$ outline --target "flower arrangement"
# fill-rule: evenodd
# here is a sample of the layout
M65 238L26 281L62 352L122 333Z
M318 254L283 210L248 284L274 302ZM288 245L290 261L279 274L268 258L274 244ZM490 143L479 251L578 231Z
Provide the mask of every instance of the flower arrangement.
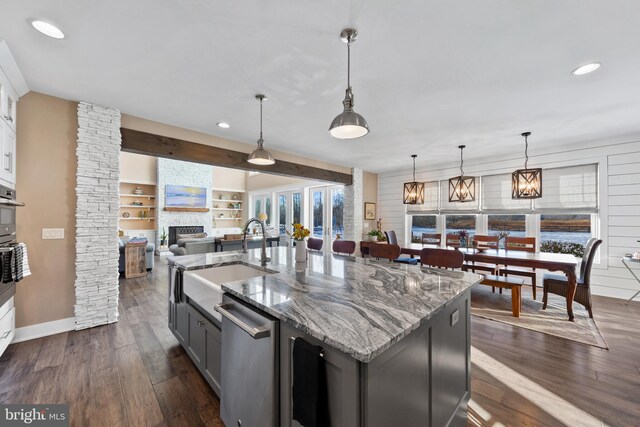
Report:
M305 228L302 224L297 223L293 223L295 224L292 224L293 228L293 232L291 232L287 231L287 234L295 240L298 241L302 241L310 235L310 230Z
M463 240L467 238L469 234L468 231L464 230L459 230L458 233L457 233L460 239Z

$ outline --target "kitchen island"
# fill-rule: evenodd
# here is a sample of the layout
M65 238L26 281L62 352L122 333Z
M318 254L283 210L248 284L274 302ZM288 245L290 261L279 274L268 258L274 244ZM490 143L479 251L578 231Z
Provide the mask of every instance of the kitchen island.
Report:
M226 294L256 308L277 320L276 372L280 397L277 418L281 426L299 426L292 418L292 351L294 340L298 338L322 347L327 380L328 403L332 426L445 425L466 425L466 405L469 398L470 344L470 287L479 282L482 276L458 271L437 270L375 260L316 253L310 253L305 267L295 263L293 251L285 246L267 250L271 260L265 269L259 265L259 252L191 255L169 258L171 279L169 326L217 393L221 393L220 336L221 323L213 307L220 299L204 288L185 290L182 277L185 271L211 268L215 278L216 267L238 265L260 270L257 276L234 281L223 273L216 284Z

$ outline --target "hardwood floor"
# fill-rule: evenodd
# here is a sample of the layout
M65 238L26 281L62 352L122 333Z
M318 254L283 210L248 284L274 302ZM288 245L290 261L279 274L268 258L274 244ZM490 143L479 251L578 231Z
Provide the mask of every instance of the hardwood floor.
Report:
M122 280L120 294L120 321L114 324L81 331L65 333L11 345L0 359L0 403L70 403L71 424L75 426L223 426L219 416L219 401L168 329L166 303L167 287L164 263L158 262L154 271L145 278ZM603 350L472 316L472 399L469 405L469 426L603 426L640 426L640 303L594 297L594 314L611 350Z

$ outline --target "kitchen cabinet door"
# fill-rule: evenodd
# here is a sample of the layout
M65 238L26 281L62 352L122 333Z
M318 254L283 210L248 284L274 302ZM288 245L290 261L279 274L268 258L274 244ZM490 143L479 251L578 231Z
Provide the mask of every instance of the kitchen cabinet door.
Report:
M174 334L178 340L185 348L188 344L189 319L188 312L188 304L183 302L184 303L176 303L174 307L174 311L175 315L174 320Z
M335 427L348 427L360 425L360 385L359 366L357 361L343 353L336 350L303 333L280 322L280 372L281 380L280 385L281 400L280 404L281 426L292 427L302 427L299 423L292 419L293 409L293 397L292 393L293 379L293 367L292 354L294 341L290 338L302 338L312 344L322 346L327 380L327 386L330 426Z
M10 128L7 123L3 122L0 125L2 126L2 138L0 142L1 146L1 151L2 161L0 173L0 178L3 182L3 183L11 188L15 188L16 176L16 172L15 168L16 164L16 159L15 155L16 147L16 136L15 131Z
M220 392L221 372L221 331L210 322L206 321L204 328L205 332L205 354L203 370L204 375L210 385L218 396L221 396Z
M197 310L187 303L188 328L187 351L195 364L201 371L204 365L205 353L205 325L207 321L205 319Z
M16 127L16 110L18 97L10 82L0 68L0 121L6 123L15 133Z

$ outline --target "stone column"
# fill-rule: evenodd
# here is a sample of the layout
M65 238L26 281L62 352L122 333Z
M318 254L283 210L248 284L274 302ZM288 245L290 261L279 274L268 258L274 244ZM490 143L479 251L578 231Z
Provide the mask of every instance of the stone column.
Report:
M116 109L80 102L78 108L76 208L76 279L75 283L76 303L74 307L76 330L116 322L118 318L118 261L119 255L117 239L119 203L119 156L121 145L120 122L120 112Z
M353 181L352 185L344 186L344 221L345 239L358 242L362 240L363 226L363 170L354 167L352 170Z

